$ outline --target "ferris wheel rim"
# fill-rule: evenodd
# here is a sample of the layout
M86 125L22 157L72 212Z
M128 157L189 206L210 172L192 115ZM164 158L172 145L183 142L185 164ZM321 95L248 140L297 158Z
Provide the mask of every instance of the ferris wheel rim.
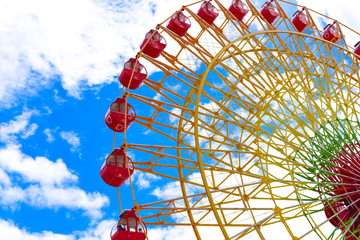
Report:
M206 178L204 178L205 175L203 167L204 167L200 151L199 136L198 130L199 122L199 109L201 94L204 84L206 76L211 68L216 64L216 60L221 56L221 52L225 51L238 41L240 41L243 39L260 34L279 33L287 33L301 35L306 36L325 42L331 46L335 46L345 51L353 57L354 55L349 49L335 43L329 41L317 36L305 34L300 32L293 31L289 31L277 30L270 29L270 30L254 32L244 35L232 41L225 46L213 57L212 57L211 61L207 66L207 74L201 74L200 84L197 84L198 88L196 96L196 117L194 118L196 126L195 128L196 134L196 150L199 161L201 167L200 171L204 181L207 182ZM188 200L186 187L183 179L182 166L179 164L180 185L190 221L193 228L196 236L199 238L200 235L197 229L197 225L193 219L192 214ZM216 219L223 233L225 232L227 234L225 227L221 225L221 220L219 216L216 216ZM180 128L182 125L183 120L180 118L178 129L178 139L180 139L181 130ZM207 195L211 197L211 193L210 188L207 183L205 183L205 188ZM213 212L217 214L218 210L211 199L211 205ZM143 57L141 49L137 57ZM185 111L183 108L181 116L184 116ZM179 147L182 143L178 140L177 144ZM131 183L131 188L133 192L135 191ZM134 202L136 208L135 194L134 196ZM124 142L126 142L126 134L124 137ZM140 219L140 214L135 207ZM214 30L219 30L216 28L210 27ZM181 151L178 151L178 155L181 155ZM185 102L184 105L185 106L187 102ZM180 161L178 158L178 164ZM280 0L282 2L286 2L281 0ZM159 25L156 29L158 29ZM131 176L130 179L131 182Z

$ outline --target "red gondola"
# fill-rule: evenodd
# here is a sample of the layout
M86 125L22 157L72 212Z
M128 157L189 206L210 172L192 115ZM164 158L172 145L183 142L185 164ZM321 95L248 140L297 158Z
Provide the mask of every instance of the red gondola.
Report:
M167 28L175 33L180 37L183 37L186 33L189 28L190 28L191 24L190 20L184 15L182 11L179 11L173 15L169 22L167 26Z
M145 36L145 38L140 47L142 50L143 48L143 53L153 58L155 58L159 57L166 46L166 40L155 30L150 30Z
M337 27L335 26L336 22L332 23L334 24L329 24L324 28L323 37L324 39L333 43L335 43L339 40L339 36Z
M118 78L122 85L129 88L134 90L139 88L143 81L147 76L147 72L144 66L137 60L133 58L130 58L124 65L123 71L119 74ZM130 85L129 84L131 77L132 75L132 79Z
M146 238L147 229L144 223L141 225L139 218L136 215L135 211L133 210L125 210L121 213L120 218L118 222L113 228L111 232L111 240L145 240ZM142 229L142 225L144 226L144 229Z
M105 121L107 126L114 131L119 132L123 132L128 129L133 121L135 120L136 116L135 110L133 108L129 103L126 108L126 99L124 98L117 98L111 105L107 112L105 116ZM126 128L125 125L125 108L126 110L126 115L127 113L126 122Z
M308 26L309 22L307 18L305 12L304 14L304 9L302 10L297 10L294 14L292 18L292 22L294 25L297 31L301 32L304 31L307 26Z
M262 7L260 12L261 14L266 20L269 24L273 24L273 23L280 14L279 13L276 8L272 3L272 1L268 2L265 2Z
M133 163L130 158L127 157L124 150L122 149L114 149L110 155L109 155L104 163L101 168L100 173L101 176L105 183L106 183L111 186L116 187L122 186L133 173L134 172L134 168ZM130 176L129 174L130 171Z
M213 24L213 23L218 16L219 14L218 10L212 5L210 1L204 1L201 6L197 14L197 15L210 25Z
M360 41L358 42L354 45L354 49L355 47L354 52L354 53L360 56Z
M240 0L233 0L233 1L229 9L229 10L239 21L243 21L242 20L248 12L248 11L250 11L245 8L245 4Z

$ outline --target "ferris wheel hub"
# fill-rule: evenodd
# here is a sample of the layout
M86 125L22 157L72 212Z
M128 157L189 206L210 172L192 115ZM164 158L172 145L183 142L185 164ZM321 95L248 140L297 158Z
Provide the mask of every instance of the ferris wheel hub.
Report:
M359 122L351 121L347 119L342 120L336 119L320 126L311 141L303 144L303 148L310 153L306 156L308 164L310 162L317 171L307 168L308 172L308 178L318 182L316 191L320 194L320 198L325 208L325 214L331 224L335 227L344 231L345 237L355 236L359 237L360 233L358 228L360 225L360 197L360 143L358 139L360 135L359 126Z

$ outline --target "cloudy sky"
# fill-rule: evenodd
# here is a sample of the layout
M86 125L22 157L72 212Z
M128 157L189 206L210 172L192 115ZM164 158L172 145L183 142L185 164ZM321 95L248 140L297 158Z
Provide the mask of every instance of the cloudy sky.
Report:
M116 191L102 182L99 173L99 169L106 156L112 149L112 133L104 124L103 116L112 100L119 95L120 88L116 76L125 61L137 53L144 34L168 17L182 6L193 2L188 0L175 1L157 0L122 0L118 1L106 0L0 0L0 235L8 239L20 240L47 239L83 239L92 240L109 239L109 233L119 214ZM297 0L298 3L330 16L359 31L358 11L360 2L355 0ZM158 179L138 172L134 177L135 184L144 194L148 195L148 201L156 200L160 189ZM182 239L186 236L192 237L191 233L181 228L177 229L164 228L153 230L150 239ZM132 200L129 185L121 188L122 204L127 208L132 208ZM350 37L349 44L354 45L357 40ZM261 5L263 1L253 0L257 5Z

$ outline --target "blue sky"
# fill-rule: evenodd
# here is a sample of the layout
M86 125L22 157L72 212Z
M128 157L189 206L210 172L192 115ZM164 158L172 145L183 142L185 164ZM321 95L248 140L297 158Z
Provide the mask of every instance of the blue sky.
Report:
M5 234L6 239L91 239L96 240L109 239L109 233L119 214L116 190L102 182L99 173L99 169L107 154L111 153L113 134L106 126L103 117L110 104L119 94L121 89L116 77L126 59L134 56L145 33L189 1L142 0L134 1L67 0L59 1L36 0L32 1L18 0L2 0L0 4L0 179L0 235ZM315 10L325 13L351 27L357 28L359 3L355 0L342 2L333 0L322 1L298 0L300 5L306 5ZM157 201L161 185L160 178L136 172L134 180L139 196L143 196L145 202ZM153 231L154 235L149 239L175 239L174 234L178 237L192 236L191 230L163 228ZM129 185L120 188L123 208L132 208L132 197ZM151 138L144 133L130 129L128 133L132 143L138 138Z

